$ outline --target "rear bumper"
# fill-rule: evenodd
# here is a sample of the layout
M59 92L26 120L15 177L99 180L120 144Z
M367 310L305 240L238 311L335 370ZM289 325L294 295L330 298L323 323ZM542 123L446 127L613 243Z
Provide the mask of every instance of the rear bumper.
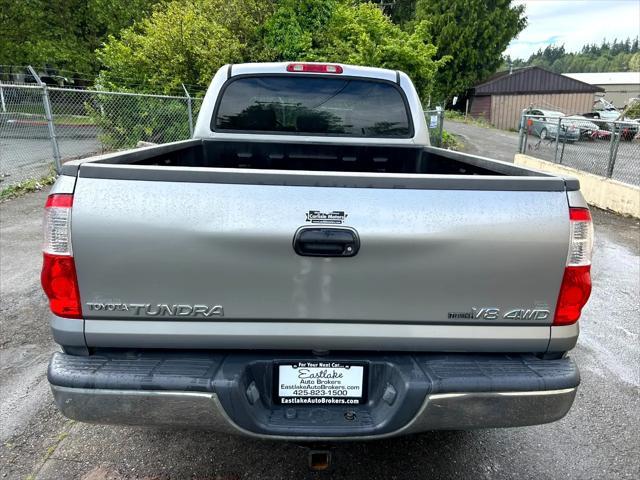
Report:
M82 422L132 425L201 428L230 433L240 433L258 437L293 440L348 440L382 438L439 429L449 430L536 425L561 419L571 408L579 381L578 369L570 359L544 360L524 355L369 355L365 361L369 363L369 400L365 405L298 406L294 408L274 404L271 392L273 357L257 354L204 354L147 352L143 353L105 352L99 355L81 357L55 353L50 365L49 378L56 403L65 416ZM365 356L332 356L338 361L363 361ZM261 395L252 402L246 392L252 384ZM346 410L355 412L355 420L346 420ZM277 360L309 357L282 355ZM386 394L390 384L395 394L391 399Z
M69 388L52 385L52 390L58 407L66 417L83 422L146 426L158 426L214 430L225 433L240 433L255 437L298 441L329 440L364 440L389 437L434 430L458 430L536 425L555 421L565 416L574 401L576 388L535 392L466 393L428 395L417 415L405 426L391 432L380 434L328 436L320 435L302 435L294 433L290 435L258 433L244 429L227 416L215 393L118 390Z

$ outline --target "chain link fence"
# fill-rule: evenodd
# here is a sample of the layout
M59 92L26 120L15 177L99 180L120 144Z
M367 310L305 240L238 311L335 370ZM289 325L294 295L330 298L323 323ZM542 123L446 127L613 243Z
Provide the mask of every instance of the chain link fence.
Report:
M597 119L580 116L568 116L562 117L524 114L521 121L520 140L520 152L545 160L561 164L601 176L611 178L629 184L640 185L640 121L618 121Z
M441 108L437 108L433 110L424 110L431 146L442 147L444 116L445 111Z
M139 142L166 143L190 138L202 102L201 98L191 98L185 90L186 97L98 91L50 87L43 85L16 85L0 83L0 189L29 180L42 178L59 169L61 164L70 160L135 147ZM425 110L426 119L432 146L442 146L444 109Z
M32 178L41 178L49 172L53 156L41 89L30 87L19 88L2 86L0 90L0 182L2 189L9 184L17 183Z
M201 105L201 99L188 97L153 95L59 88L40 85L14 85L0 84L0 189L32 179L38 179L48 175L66 161L117 150L135 147L138 142L165 143L191 138L194 123Z

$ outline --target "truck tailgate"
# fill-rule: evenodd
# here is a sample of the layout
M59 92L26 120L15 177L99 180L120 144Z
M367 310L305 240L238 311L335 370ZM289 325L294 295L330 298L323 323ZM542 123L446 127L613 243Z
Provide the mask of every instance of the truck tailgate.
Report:
M146 320L216 322L242 321L339 322L396 324L516 326L550 325L566 262L569 230L567 197L564 191L516 191L456 189L358 188L128 180L80 177L75 187L72 223L72 239L84 316L88 320ZM293 236L300 227L315 225L335 227L336 223L356 230L361 244L356 256L342 258L300 256L293 248Z

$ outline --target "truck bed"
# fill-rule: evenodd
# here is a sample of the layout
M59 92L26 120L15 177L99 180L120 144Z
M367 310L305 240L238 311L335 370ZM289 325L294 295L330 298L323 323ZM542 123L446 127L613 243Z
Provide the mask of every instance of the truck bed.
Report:
M186 167L239 168L274 170L295 170L344 172L473 175L500 175L507 174L508 169L485 163L448 155L442 150L420 146L323 144L225 141L205 141L199 146L194 146L192 152L186 155L180 154L161 159L152 157L132 162L132 164L143 165Z
M243 142L195 139L101 155L65 163L62 173L66 175L100 178L199 182L250 183L285 185L341 186L348 187L546 191L579 190L579 182L572 178L563 178L488 158L426 146L364 145L311 143Z

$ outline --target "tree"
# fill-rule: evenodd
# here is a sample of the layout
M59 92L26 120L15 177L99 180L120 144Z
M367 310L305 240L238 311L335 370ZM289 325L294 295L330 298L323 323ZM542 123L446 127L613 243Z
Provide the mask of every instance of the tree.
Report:
M435 61L436 48L430 42L427 22L419 22L409 31L402 30L371 3L354 4L345 0L280 0L277 4L263 0L191 0L188 4L175 0L155 10L151 17L123 31L120 38L111 37L98 55L104 66L98 81L106 87L119 87L122 78L132 78L143 90L173 92L183 83L206 87L215 71L226 63L246 61L289 61L300 60L351 63L403 70L411 76L424 99L429 95L436 70L447 61L448 57Z
M332 13L339 5L339 0L280 0L274 13L265 23L264 28L260 30L261 43L260 50L254 54L257 59L269 61L296 60L303 60L313 56L313 51L318 48L323 33L332 18Z
M359 4L336 0L281 0L273 16L267 21L262 32L263 50L255 57L270 61L304 60L348 63L403 70L412 78L423 99L427 98L431 91L435 72L450 59L446 56L435 61L436 49L432 43L429 34L428 22L416 23L408 32L402 29L381 12L377 6L367 2Z
M464 93L469 88L493 74L502 62L502 54L510 42L526 25L523 5L513 6L511 0L420 0L416 1L416 20L429 20L433 42L437 49L437 58L448 56L453 58L436 75L434 98L445 101L455 95Z
M326 33L325 45L319 48L320 58L330 61L343 62L401 70L410 75L424 102L430 96L433 88L436 72L452 59L446 55L435 61L437 50L431 41L428 21L417 22L408 32L393 24L375 5L364 3L353 7L343 4L338 5Z
M137 20L144 17L158 0L58 0L54 2L47 0L0 0L0 65L25 65L30 64L40 68L45 66L55 69L63 69L70 76L79 71L85 77L92 78L98 67L94 52L110 34L114 35Z
M526 60L514 60L514 66L520 67L530 65L536 65L550 70L557 73L590 72L623 71L634 70L631 64L634 55L639 53L638 38L630 39L619 41L614 39L611 43L604 41L599 45L595 44L584 45L579 52L566 52L564 46L549 45L533 54Z
M396 0L388 3L387 11L384 12L389 14L393 22L403 27L413 21L415 16L415 10L416 0ZM387 3L382 0L379 3Z
M246 60L251 38L270 10L271 2L256 0L192 0L187 3L175 0L157 8L150 17L122 31L119 38L112 35L97 55L103 66L97 82L105 88L122 88L129 79L137 85L136 90L141 91L173 93L182 91L181 84L187 84L201 90L207 87L216 70L224 64Z

